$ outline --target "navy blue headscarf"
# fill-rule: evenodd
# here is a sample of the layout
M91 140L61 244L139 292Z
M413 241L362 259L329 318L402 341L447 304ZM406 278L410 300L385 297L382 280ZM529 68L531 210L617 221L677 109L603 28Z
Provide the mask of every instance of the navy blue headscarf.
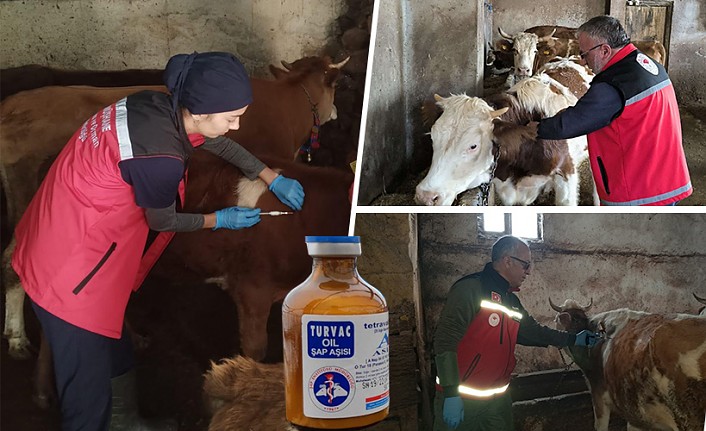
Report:
M191 54L179 54L170 58L164 72L163 79L172 96L174 110L180 105L186 108L193 114L208 114L238 110L252 103L252 91L249 78L243 65L236 57L229 53L217 52L197 53Z

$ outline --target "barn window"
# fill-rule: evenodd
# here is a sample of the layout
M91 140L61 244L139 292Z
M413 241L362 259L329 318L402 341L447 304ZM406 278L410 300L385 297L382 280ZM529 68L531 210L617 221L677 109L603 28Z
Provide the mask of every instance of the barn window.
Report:
M504 235L512 235L533 241L542 241L543 237L543 216L539 213L522 211L513 213L492 213L480 214L478 217L478 230L479 236L491 239L494 239Z

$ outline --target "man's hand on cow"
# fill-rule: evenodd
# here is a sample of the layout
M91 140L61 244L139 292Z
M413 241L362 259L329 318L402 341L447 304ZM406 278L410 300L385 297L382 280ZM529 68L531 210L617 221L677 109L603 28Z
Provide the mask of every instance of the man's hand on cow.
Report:
M464 410L463 401L459 395L454 397L449 397L444 399L443 410L443 419L446 424L449 428L454 429L458 427L463 421L464 415Z
M213 230L224 228L236 230L250 227L256 224L260 221L260 208L247 208L234 206L215 211L216 217L216 223Z
M275 194L281 202L295 210L301 210L305 194L302 185L296 180L279 175L272 182L269 186L269 190Z
M588 330L584 330L576 334L576 339L574 344L577 346L587 347L591 347L595 346L601 337L601 335L597 333Z

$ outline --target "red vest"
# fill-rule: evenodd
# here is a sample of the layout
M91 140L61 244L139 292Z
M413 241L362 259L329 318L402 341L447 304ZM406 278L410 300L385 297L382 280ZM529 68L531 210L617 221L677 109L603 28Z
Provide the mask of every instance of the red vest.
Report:
M122 123L120 109L124 107L125 99L99 112L86 122L73 136L55 161L20 221L15 231L17 246L12 259L12 266L19 276L24 288L33 301L52 314L78 327L112 338L120 338L125 310L131 292L136 289L162 250L145 253L152 260L140 271L141 262L149 228L144 215L144 210L136 205L132 187L123 180L118 165L121 159L121 146L128 145L126 125ZM168 234L156 243L163 250L171 236ZM116 122L116 108L119 114Z
M514 310L500 303L500 295L494 292L492 298L481 300L480 308L459 343L457 350L458 373L460 378L459 395L465 398L481 399L505 392L510 382L512 372L516 364L514 352L522 314L518 310ZM437 382L437 390L443 389Z
M637 51L633 45L628 45L616 54L601 72L593 79L592 83L605 82L619 90L624 102L624 109L609 125L588 135L589 155L598 194L603 205L664 205L684 199L693 193L682 145L680 117L673 87L663 67Z

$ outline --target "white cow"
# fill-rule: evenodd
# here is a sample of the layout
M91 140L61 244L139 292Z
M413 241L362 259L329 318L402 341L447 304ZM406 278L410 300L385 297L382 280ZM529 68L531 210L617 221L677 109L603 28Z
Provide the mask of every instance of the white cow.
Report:
M576 97L562 85L546 76L542 75L522 81L505 93L486 99L457 94L447 98L434 95L437 103L444 111L432 127L433 155L431 169L416 189L415 201L423 205L451 205L458 194L492 180L496 195L504 205L529 205L545 190L552 188L555 192L557 205L576 205L578 201L578 176L575 166L588 157L586 138L581 137L566 141L539 141L535 139L536 134L525 124L540 117L551 116L576 103ZM490 205L495 197L491 194Z

